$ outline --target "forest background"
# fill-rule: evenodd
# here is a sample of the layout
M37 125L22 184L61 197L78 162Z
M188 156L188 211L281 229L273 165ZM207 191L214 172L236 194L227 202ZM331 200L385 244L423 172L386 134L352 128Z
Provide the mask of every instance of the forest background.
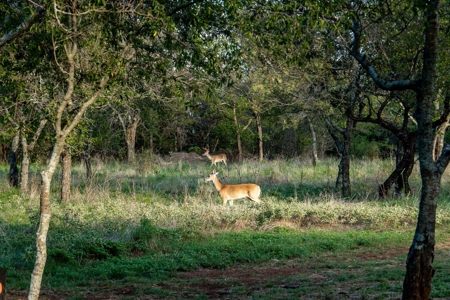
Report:
M0 3L3 21L0 28L2 121L1 136L2 158L9 163L9 183L25 195L29 193L29 170L31 162L43 165L36 261L30 288L30 299L39 294L40 283L46 260L46 238L52 214L50 208L52 178L61 160L62 172L61 202L70 198L70 173L72 156L81 159L86 167L86 177L92 177L90 158L136 161L136 153L171 155L178 152L195 152L200 155L206 147L213 153L226 153L233 163L256 157L257 161L299 157L310 158L313 164L327 156L339 156L336 186L344 198L351 196L350 159L356 157L365 159L388 158L396 164L378 187L377 193L380 198L411 193L409 179L418 158L423 186L416 237L411 248L405 284L409 299L427 297L430 292L437 198L441 179L449 160L448 149L444 147L449 112L448 81L448 36L449 7L447 3L424 1L347 2L343 1L266 2L238 1L179 1L38 1L32 2L16 0ZM416 272L424 272L423 277L412 276Z

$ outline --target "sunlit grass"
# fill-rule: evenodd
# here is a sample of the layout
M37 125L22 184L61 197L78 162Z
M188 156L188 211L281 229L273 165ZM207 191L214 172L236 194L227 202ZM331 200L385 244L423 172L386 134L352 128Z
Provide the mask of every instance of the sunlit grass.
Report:
M420 180L417 165L410 180L412 190L411 196L380 200L376 192L377 185L386 179L393 167L392 162L377 160L351 162L352 197L343 199L335 188L338 160L323 160L314 168L309 161L299 160L233 163L218 166L220 181L229 184L253 182L262 187L261 205L245 199L236 200L234 207L224 206L212 183L202 180L215 169L207 162L169 162L153 157L139 157L135 165L112 162L94 161L92 179L86 179L84 164L74 164L72 172L71 201L62 204L59 198L59 170L55 175L52 188L52 221L48 239L49 253L45 282L55 288L69 289L75 285L88 286L92 280L133 280L146 264L155 274L155 281L170 277L175 271L195 269L199 267L225 268L239 262L259 263L273 259L282 260L299 257L346 251L382 251L383 247L409 247L417 217L420 191ZM2 240L0 247L1 264L9 269L8 280L12 289L26 289L35 256L34 240L39 218L39 166L33 166L30 194L22 195L7 185L7 166L0 166L3 178L0 184L0 204L2 211L0 218L0 236ZM450 185L444 179L437 214L437 227L446 240L449 234L445 230L450 223ZM352 280L351 274L338 280ZM123 273L118 271L123 265L128 265ZM218 251L223 253L220 260L216 257ZM84 276L78 276L80 268ZM385 236L383 243L378 239Z

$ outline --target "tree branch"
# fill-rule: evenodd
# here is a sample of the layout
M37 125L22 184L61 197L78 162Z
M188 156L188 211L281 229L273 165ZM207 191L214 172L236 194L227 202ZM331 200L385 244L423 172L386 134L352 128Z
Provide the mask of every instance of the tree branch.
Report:
M24 32L30 28L32 24L33 24L44 14L44 10L42 9L38 9L27 19L26 19L18 26L13 30L10 31L1 37L0 38L0 47L4 46L11 41L19 36Z

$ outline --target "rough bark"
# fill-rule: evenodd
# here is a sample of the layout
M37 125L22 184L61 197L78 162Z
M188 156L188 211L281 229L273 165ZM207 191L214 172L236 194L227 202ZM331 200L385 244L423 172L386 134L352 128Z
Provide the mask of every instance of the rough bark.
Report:
M69 202L70 200L71 175L72 159L71 153L70 153L68 149L66 149L62 152L61 157L62 174L61 179L61 202Z
M439 194L441 177L448 164L450 155L450 148L446 148L436 163L433 159L433 150L434 130L432 120L434 93L435 95L436 67L438 43L439 21L438 13L440 1L429 1L425 9L427 20L425 34L425 44L423 58L422 80L420 86L417 90L417 109L414 115L418 121L418 147L422 185L422 189L419 208L419 215L414 238L407 257L406 272L403 285L403 299L429 299L431 291L431 283L435 270L432 265L434 257L437 198Z
M17 158L19 146L20 137L20 133L19 130L17 130L12 142L10 151L9 162L9 183L10 187L18 187L19 185L19 171L17 165Z

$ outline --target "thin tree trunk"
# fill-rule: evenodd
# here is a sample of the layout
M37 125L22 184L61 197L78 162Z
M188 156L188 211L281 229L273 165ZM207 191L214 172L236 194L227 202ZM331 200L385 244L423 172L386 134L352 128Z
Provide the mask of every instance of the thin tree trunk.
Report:
M22 162L20 176L20 189L21 193L26 194L28 191L28 187L30 163L29 153L28 148L28 144L26 138L23 134L21 134L22 154Z
M20 138L20 134L19 130L17 130L12 142L11 147L9 159L9 183L10 187L18 187L19 185L19 171L17 165L17 157L19 146Z
M341 158L338 168L338 175L336 181L336 189L341 189L342 197L349 197L351 194L350 164L351 158L351 143L352 133L355 123L348 115L347 120L346 128L336 128L338 132L342 133L343 139L342 144L339 139L334 132L333 127L330 122L326 118L326 125L329 133L334 141L339 154L340 154Z
M342 171L342 187L341 191L342 197L351 197L351 189L350 170L351 152L350 147L351 149L352 134L355 122L351 118L347 117L347 123L346 128L343 134L344 137L342 157L341 160L342 167L341 165Z
M28 183L29 181L30 157L29 152L33 150L36 143L47 121L46 119L42 119L40 124L33 137L33 141L29 145L25 135L21 132L20 136L21 140L22 150L22 162L20 176L20 187L21 193L25 194L28 193L29 185Z
M238 152L238 159L239 163L242 163L243 159L242 147L241 142L241 138L237 116L236 110L236 106L233 102L233 119L234 119L236 135Z
M133 118L133 119L132 123L128 126L126 131L126 135L127 153L128 163L134 163L135 159L135 149L136 137L137 127L139 122L139 118Z
M86 170L86 177L87 179L91 179L92 177L92 172L91 161L89 153L89 146L85 145L83 151L83 160L85 164Z
M70 200L71 175L72 159L71 152L67 149L66 149L62 152L61 157L62 172L61 181L61 202L69 202Z
M312 141L312 162L313 166L316 166L318 160L317 151L317 143L315 131L314 127L309 117L307 115L306 118L308 122L311 133Z
M35 263L30 283L30 287L28 297L29 300L39 299L39 295L41 286L42 279L47 257L47 247L46 243L50 221L52 216L50 208L50 194L51 182L55 171L58 164L61 152L62 151L65 137L59 137L56 142L49 162L45 170L41 172L42 178L40 200L40 218L39 227L36 236L36 246L37 250Z
M262 162L263 160L263 134L261 120L260 114L258 112L254 111L257 129L258 135L258 141L259 157L259 161Z
M446 131L449 126L450 116L448 116L446 121L437 128L435 137L433 145L433 159L436 160L440 155L444 146L445 136Z

